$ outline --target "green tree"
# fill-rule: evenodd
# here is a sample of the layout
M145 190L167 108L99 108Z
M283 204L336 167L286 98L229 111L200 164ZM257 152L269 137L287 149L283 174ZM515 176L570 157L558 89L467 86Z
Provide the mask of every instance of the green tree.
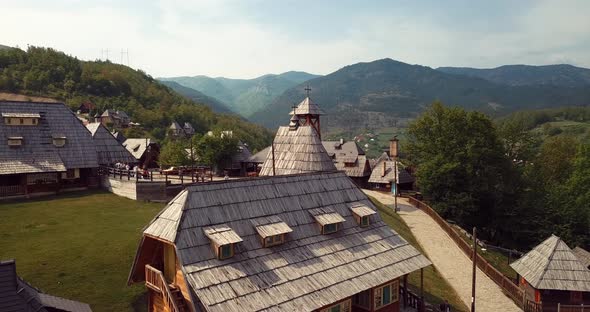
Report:
M436 102L410 125L408 132L408 150L412 161L417 167L417 182L424 195L432 201L434 208L446 218L450 218L464 226L478 226L488 239L496 240L504 236L503 222L511 217L507 203L514 201L517 185L515 185L515 174L509 161L506 157L504 148L490 119L478 112L467 112L460 108L443 106L440 102Z
M159 162L161 166L180 166L187 165L191 162L187 156L185 149L186 144L179 140L171 140L166 143L162 148L160 152L159 158Z
M222 137L219 132L214 132L213 135L205 135L199 140L196 148L199 159L199 161L213 167L218 172L230 163L233 156L237 151L238 140L234 137L224 136Z

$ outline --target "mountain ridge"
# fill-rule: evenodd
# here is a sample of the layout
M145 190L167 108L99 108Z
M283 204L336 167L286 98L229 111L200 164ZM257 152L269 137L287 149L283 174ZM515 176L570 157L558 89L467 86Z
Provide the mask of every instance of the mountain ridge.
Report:
M174 81L184 86L198 91L208 96L216 99L224 103L234 111L246 117L263 108L287 89L305 81L319 76L304 72L296 71L289 71L281 74L267 74L251 79L237 79L222 77L216 77L214 78L202 75L158 78L161 81Z
M590 69L574 66L569 64L535 65L516 64L512 65L505 65L493 68L452 67L440 67L435 69L447 73L482 78L495 83L513 86L540 85L573 86L581 86L590 85Z
M305 96L304 88L308 82L312 89L311 97L328 113L325 123L328 128L342 129L382 127L390 127L396 124L400 119L413 117L434 101L439 100L450 105L455 105L492 114L501 114L520 109L549 107L564 105L579 105L590 104L590 92L589 88L555 86L551 85L509 86L495 83L482 78L448 73L425 66L408 64L387 58L368 62L362 62L346 66L332 73L298 85L286 91L265 108L251 115L249 119L268 127L273 128L288 121L287 117L291 104L300 102Z

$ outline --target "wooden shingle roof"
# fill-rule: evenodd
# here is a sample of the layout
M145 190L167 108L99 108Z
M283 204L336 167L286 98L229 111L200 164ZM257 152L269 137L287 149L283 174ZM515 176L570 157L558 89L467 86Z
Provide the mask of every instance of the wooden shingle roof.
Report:
M130 138L125 140L125 141L122 145L138 160L142 157L147 148L152 144L155 143L152 139L146 138Z
M337 170L344 170L349 177L367 177L371 175L370 165L363 149L354 141L341 142L339 141L322 141L323 146L331 157L332 157Z
M56 172L77 168L93 168L98 167L96 151L90 134L73 112L62 103L36 102L22 102L0 101L0 113L39 116L37 125L7 125L4 120L0 120L0 174L8 174ZM17 148L7 146L7 137L23 137L23 145ZM66 137L66 144L62 147L53 146L53 137Z
M581 262L567 245L559 237L552 235L518 260L512 263L511 267L529 283L533 287L537 289L556 290L582 291L586 292L590 291L590 270L586 267Z
M295 110L295 112L292 110L289 115L293 115L295 114L300 116L303 115L323 115L324 113L319 107L317 104L313 103L313 102L309 96L308 96L301 102L300 102Z
M91 123L86 126L92 135L93 140L97 151L98 163L102 165L106 165L118 163L134 163L137 161L133 155L120 143L116 139L101 123Z
M588 268L590 268L590 252L580 247L575 247L573 250L574 253L577 257L582 263L582 264Z
M333 161L328 155L322 144L316 131L310 126L300 126L295 130L290 130L289 127L279 127L273 143L274 149L274 164L277 175L293 174L311 172L332 171L336 170ZM261 176L268 176L273 175L273 148L271 147L260 173Z
M410 183L414 182L414 178L405 170L403 165L399 161L397 164L397 178L395 175L395 165L394 161L386 160L381 160L373 168L368 182L373 183L389 184L390 183L397 179L397 183L400 184ZM383 168L385 162L385 175L383 175Z
M291 233L293 231L288 224L284 222L277 216L273 215L274 216L263 217L254 219L251 221L256 230L261 237L265 238L269 236Z
M0 261L0 311L5 312L38 312L59 311L88 312L92 311L88 304L46 294L21 279L16 273L16 265L14 260Z
M375 214L376 214L376 211L364 204L360 203L355 203L353 204L349 204L349 206L352 212L361 217L368 216Z
M383 222L378 214L371 216L372 220L369 226L360 228L348 205L359 203L376 210L365 194L342 172L322 172L316 173L213 182L188 187L151 222L144 233L174 243L186 279L193 293L208 311L312 311L427 266L431 263L405 240ZM218 260L203 229L222 224L232 229L243 241L235 246L235 256L224 260ZM275 217L293 230L288 234L283 244L268 248L263 247L255 221ZM337 233L322 236L311 211L336 212L343 220ZM143 270L136 263L132 272Z

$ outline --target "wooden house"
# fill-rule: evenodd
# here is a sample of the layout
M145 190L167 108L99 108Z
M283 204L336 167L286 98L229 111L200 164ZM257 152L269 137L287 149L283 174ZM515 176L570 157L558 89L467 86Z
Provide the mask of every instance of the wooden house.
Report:
M127 164L131 165L137 163L137 159L120 143L116 139L101 123L90 123L92 124L85 125L92 135L92 139L96 147L98 163L103 166L110 166L117 163Z
M345 141L342 139L338 141L321 141L328 154L333 160L337 170L343 170L350 177L361 187L366 187L371 171L370 165L363 149L354 141Z
M18 276L16 270L16 264L14 260L0 261L0 311L5 312L76 312L91 312L92 310L88 304L50 295L43 292L29 284Z
M159 144L153 140L148 138L129 138L122 144L133 156L138 164L142 168L154 168L158 167L158 162L160 150Z
M185 135L184 130L180 124L178 122L174 121L173 121L169 127L168 131L168 135L172 136L173 137L182 137Z
M524 289L528 300L535 302L542 306L542 312L549 312L558 311L558 306L573 305L590 305L590 271L573 252L559 237L552 235L518 260L510 265L518 274L520 287Z
M184 132L187 137L191 137L195 134L195 130L192 125L188 122L185 122L183 126L183 128Z
M149 311L196 311L223 312L254 311L342 311L400 311L400 289L405 283L407 275L431 264L427 259L382 220L371 202L358 186L342 172L332 171L225 181L189 186L170 202L145 228L129 277L129 283L145 283L148 289Z
M231 161L224 167L224 171L231 176L245 176L247 171L247 167L251 165L248 160L252 155L248 147L248 145L241 141L238 141L237 148L236 152L232 156Z
M100 121L103 125L108 126L112 126L117 128L121 128L128 127L130 122L129 116L123 111L117 110L107 109L102 113L100 117Z
M396 168L396 163L392 160L382 159L375 164L368 181L372 188L378 190L390 191L393 192L392 184L397 181L397 190L398 195L401 190L410 190L413 188L413 184L415 180L405 169L402 163L398 161Z
M98 164L96 151L91 135L73 112L62 103L50 102L0 101L0 113L2 117L0 121L0 139L5 141L0 142L0 197L56 192L67 189L82 188L98 185L97 172Z

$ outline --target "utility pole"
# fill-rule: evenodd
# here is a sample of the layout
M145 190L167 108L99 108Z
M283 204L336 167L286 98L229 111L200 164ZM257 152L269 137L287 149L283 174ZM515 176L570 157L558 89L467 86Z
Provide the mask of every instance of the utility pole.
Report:
M473 266L472 273L472 293L471 308L471 312L475 312L475 302L476 280L476 274L477 252L477 242L476 231L476 227L473 227L473 251L472 262Z
M393 159L394 165L394 178L392 188L393 193L394 197L394 211L398 213L398 206L397 199L398 187L397 183L398 181L397 160L399 152L399 140L397 139L397 135L390 140L390 155Z

